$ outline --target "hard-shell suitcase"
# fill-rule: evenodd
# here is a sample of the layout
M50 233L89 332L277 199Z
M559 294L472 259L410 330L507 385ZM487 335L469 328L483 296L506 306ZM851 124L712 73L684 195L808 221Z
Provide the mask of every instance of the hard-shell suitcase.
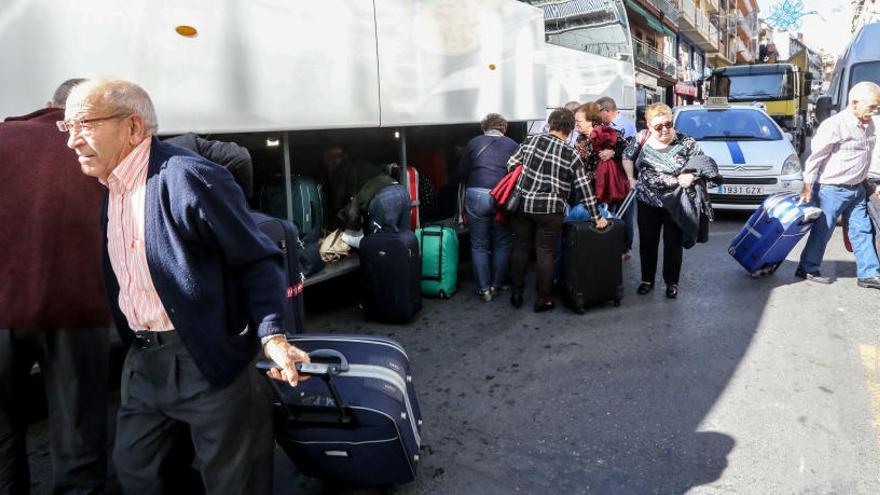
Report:
M291 178L291 190L293 210L293 222L298 226L301 236L306 239L319 239L322 235L322 231L324 227L324 200L322 187L312 178L301 176Z
M420 228L420 199L419 174L418 170L411 166L406 168L407 172L407 187L409 196L411 200L411 229L414 230Z
M285 294L285 303L284 322L285 332L289 337L304 331L304 308L303 293L305 277L300 265L301 246L296 226L289 221L280 219L258 212L251 211L251 214L257 225L271 240L277 244L284 254L284 271L287 282Z
M624 245L625 227L622 221L613 218L608 220L609 224L604 230L598 230L592 220L571 221L563 225L563 256L561 286L566 301L575 312L582 313L587 307L613 300L615 306L619 306L623 297L622 254Z
M794 247L809 231L821 213L819 208L801 205L799 194L791 192L786 192L769 196L747 222L743 228L731 242L728 251L751 275L758 276L773 273Z
M416 234L422 255L421 272L421 290L423 295L444 298L449 298L455 293L457 286L459 247L458 237L454 229L437 225L416 230Z
M421 414L413 385L409 359L403 347L393 339L375 336L306 334L288 338L291 343L310 354L311 365L300 366L301 372L314 376L293 388L284 382L270 379L274 390L275 434L277 442L304 474L337 482L367 485L390 485L406 483L414 479L419 461ZM260 368L268 368L272 363L260 362Z
M324 224L324 200L322 187L311 178L302 176L296 176L291 179L291 189L293 221L297 226L300 236L305 239L320 239ZM284 190L282 177L278 175L271 178L262 189L260 201L260 209L267 214L280 218L287 218L286 197Z
M367 317L380 321L392 323L404 323L410 321L422 307L422 301L420 288L421 274L421 260L418 240L412 231L395 233L378 233L365 236L360 243L361 269L364 287L364 306Z

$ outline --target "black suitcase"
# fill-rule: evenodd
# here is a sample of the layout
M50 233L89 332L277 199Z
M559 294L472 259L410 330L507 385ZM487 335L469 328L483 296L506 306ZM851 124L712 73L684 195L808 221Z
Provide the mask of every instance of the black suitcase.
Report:
M583 313L585 308L612 300L615 306L619 306L623 296L622 271L622 257L625 235L625 225L621 220L609 219L609 225L603 230L596 229L594 221L575 221L563 224L563 261L561 287L565 300L576 313Z
M311 365L300 366L300 372L314 376L293 388L281 381L269 379L274 389L275 434L278 444L304 474L336 482L363 485L394 485L414 480L419 459L421 414L412 382L409 359L403 347L393 339L378 336L310 334L288 338L290 342L310 354ZM264 361L257 365L264 370L274 364Z
M257 225L271 240L277 244L284 254L284 270L287 280L285 295L286 300L284 318L285 333L289 336L304 332L304 308L303 293L305 277L300 264L301 246L297 229L293 223L258 212L252 210L251 215Z
M422 299L420 287L421 277L421 261L418 240L412 231L395 233L378 233L365 236L359 245L364 292L364 307L367 317L379 321L393 323L404 323L410 321L422 307Z

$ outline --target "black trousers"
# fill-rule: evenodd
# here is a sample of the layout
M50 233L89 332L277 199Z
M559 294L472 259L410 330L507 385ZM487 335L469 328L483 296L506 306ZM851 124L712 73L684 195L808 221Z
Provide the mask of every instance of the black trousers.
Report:
M511 216L513 240L513 248L511 261L513 289L521 292L525 284L525 275L528 263L533 237L537 263L537 296L538 302L550 301L553 284L553 275L555 250L562 231L563 221L563 213L547 214L532 214L520 212Z
M183 489L174 475L186 467L168 464L189 461L175 454L182 425L188 426L197 464L200 470L205 492L209 494L270 494L272 488L273 454L274 445L269 385L253 365L247 366L233 383L221 389L213 386L201 374L175 331L160 333L161 344L144 349L134 343L127 355L123 371L113 459L121 486L126 494L152 494L175 493Z
M107 473L107 398L109 355L109 334L107 328L65 329L0 329L0 494L26 494L30 492L30 472L28 462L26 440L28 422L27 411L31 369L35 362L39 363L47 397L54 493L102 493Z
M658 208L639 202L638 207L638 222L640 241L640 254L642 277L642 281L654 283L657 269L658 253L662 229L663 247L663 277L666 284L678 284L682 265L683 248L681 231L664 208Z

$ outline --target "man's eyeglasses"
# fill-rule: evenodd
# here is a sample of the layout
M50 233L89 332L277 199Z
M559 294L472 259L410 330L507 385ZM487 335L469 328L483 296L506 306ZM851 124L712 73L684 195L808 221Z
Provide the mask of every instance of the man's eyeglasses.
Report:
M61 132L67 132L74 133L82 131L92 131L99 122L122 117L127 117L131 115L131 113L120 113L112 115L96 118L59 121L56 121L56 127Z
M666 121L668 122L659 123L655 125L651 126L654 131L659 132L665 127L666 129L670 129L674 126L672 121Z

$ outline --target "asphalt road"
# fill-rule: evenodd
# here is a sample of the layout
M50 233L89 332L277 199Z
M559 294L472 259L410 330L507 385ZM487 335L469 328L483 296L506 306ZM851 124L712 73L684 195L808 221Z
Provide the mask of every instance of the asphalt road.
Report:
M350 290L355 279L342 279L314 289L308 296L308 332L387 334L402 341L410 356L424 419L422 460L417 482L387 491L401 495L432 494L588 493L607 494L747 493L880 494L880 443L876 426L880 420L880 344L876 314L880 291L857 288L853 255L845 252L839 230L830 242L822 272L837 279L828 287L794 279L800 244L775 275L753 280L725 251L748 214L721 214L712 226L710 242L686 251L679 299L667 300L661 289L643 297L635 293L640 274L638 257L624 264L626 295L621 307L605 306L579 316L561 307L550 313L532 313L533 290L527 290L524 308L513 310L506 297L487 303L475 298L467 267L463 265L461 290L450 301L428 300L416 321L402 327L365 322ZM276 494L377 493L381 491L330 487L297 475L283 454L276 458ZM48 470L44 423L35 425L33 457L38 478Z

